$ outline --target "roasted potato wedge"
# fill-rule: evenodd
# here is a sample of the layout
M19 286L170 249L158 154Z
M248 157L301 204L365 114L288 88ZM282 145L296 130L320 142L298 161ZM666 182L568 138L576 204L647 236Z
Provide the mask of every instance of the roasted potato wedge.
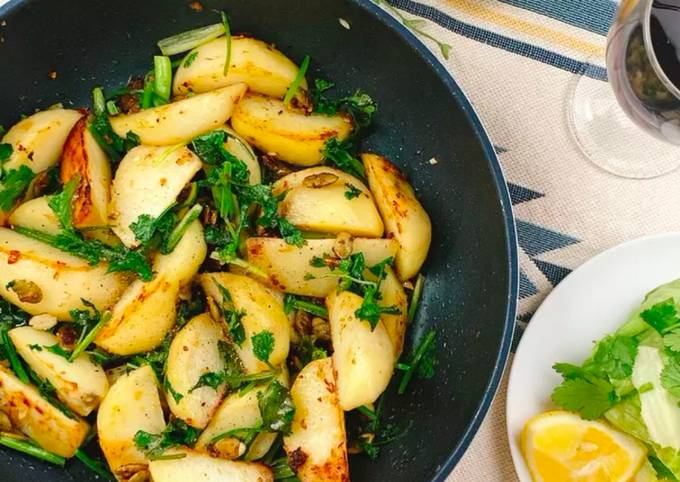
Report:
M386 266L386 275L382 282L379 290L381 295L380 306L395 306L400 310L400 314L381 314L381 319L391 339L394 349L395 361L399 359L403 349L406 328L408 317L408 299L401 282L390 266Z
M180 289L189 282L198 270L206 255L207 251L202 228L199 222L195 221L188 229L174 251L166 255L158 255L154 261L153 268L157 275L149 282L137 280L128 288L113 308L111 318L94 341L97 345L114 354L127 355L151 350L158 346L175 323L176 317L176 306Z
M129 284L127 276L121 273L108 273L106 264L91 266L84 260L71 255L38 241L5 228L0 228L0 296L33 315L50 314L63 321L70 321L70 310L82 307L82 298L87 299L101 310L107 309L114 304ZM19 280L33 287L30 298L11 288L11 282Z
M231 297L231 302L236 310L241 310L245 313L241 320L245 331L245 340L240 346L234 345L247 373L255 373L269 369L267 365L254 356L251 337L265 330L273 334L275 342L269 361L272 365L276 366L284 362L289 352L290 336L290 323L283 310L283 306L280 300L273 296L266 287L259 282L245 276L228 273L205 273L198 276L202 288L208 297L218 304L229 302L224 300L218 284L228 291Z
M309 115L288 109L281 100L256 94L247 94L236 106L231 121L232 128L251 144L266 153L275 155L280 159L289 163L304 166L312 166L321 163L323 157L322 152L328 139L335 137L342 141L349 136L353 128L351 119L343 115L329 116L318 114Z
M231 394L224 399L207 426L200 436L196 444L196 449L202 451L215 454L212 441L215 437L231 430L243 428L255 427L262 423L262 420L258 404L258 394L264 390L264 387L260 386L243 395L236 393Z
M396 270L401 280L406 280L416 275L419 271L427 256L431 240L432 231L430 218L418 200L411 186L403 174L393 164L383 157L375 154L362 154L361 158L364 164L369 185L385 224L387 235L399 241L400 248L395 259Z
M9 223L13 226L19 226L40 231L50 234L57 234L61 229L58 221L54 213L48 204L50 196L42 196L30 200L19 205L11 214L9 218Z
M72 207L73 223L77 228L104 226L108 225L108 215L109 193L111 181L111 168L107 156L87 128L87 118L83 117L75 125L71 131L64 145L62 159L60 166L60 177L63 185L78 175L79 183L73 199Z
M332 357L336 375L340 405L345 411L373 403L387 387L392 376L395 358L393 345L382 321L372 330L368 322L357 318L355 312L361 307L363 298L346 290L340 293L333 292L328 296L326 303L328 308L332 342L334 350Z
M137 146L128 152L119 165L111 189L111 198L110 215L113 230L127 247L137 247L139 243L129 226L144 214L157 218L177 197L202 166L200 159L186 147L180 146L176 148L141 146Z
M273 186L273 192L277 194L286 193L284 198L279 204L279 213L301 230L324 233L334 233L346 232L355 236L374 237L381 237L384 230L383 222L368 189L361 181L350 175L331 167L319 166L292 173L278 180Z
M4 163L4 170L18 169L21 165L27 165L35 173L41 172L56 164L61 157L64 144L75 123L83 116L79 111L68 109L51 109L36 113L22 120L11 128L3 137L1 142L11 144L13 148L12 156Z
M132 114L115 116L110 118L112 128L119 136L125 137L129 131L137 134L144 145L159 146L166 146L189 142L193 138L224 125L231 116L235 105L247 91L247 85L240 83L157 107L144 110Z
M28 326L24 326L9 330L9 336L18 353L41 379L46 379L54 386L58 397L65 405L79 415L86 416L93 410L97 408L108 390L109 386L106 375L102 367L92 362L89 355L84 353L72 362L57 354L48 351L48 347L59 345L59 339L51 333Z
M291 389L291 394L296 410L290 435L284 437L284 446L290 461L303 461L299 465L293 468L301 482L345 482L349 480L349 472L346 441L344 414L339 402L332 358L313 361L305 366L296 379Z
M338 281L336 277L330 276L328 268L318 268L311 266L311 262L314 257L321 257L325 254L332 255L336 239L308 239L303 247L298 247L287 244L283 239L260 237L251 237L246 242L246 248L248 261L267 274L267 283L271 286L282 291L305 296L324 297L331 293L337 287ZM391 256L396 256L399 244L393 239L379 239L355 238L352 242L353 253L362 252L368 266L374 265Z
M224 385L216 389L206 386L194 389L201 375L210 372L220 373L224 368L225 363L219 349L219 341L227 341L220 325L207 314L202 314L193 318L177 333L170 346L167 359L166 380L175 392L182 395L181 400L176 400L173 395L166 389L166 399L171 412L191 426L199 428L205 428L221 401L226 389Z
M0 365L0 411L5 413L11 421L12 426L31 438L46 450L62 457L72 457L85 439L89 431L89 425L83 420L79 418L70 418L43 398L35 387L23 383L8 369Z
M267 466L255 463L218 459L190 449L182 449L173 452L185 453L185 457L168 460L155 460L150 462L149 468L153 482L185 482L189 480L196 482L274 482L272 471Z
M99 443L109 465L114 474L124 467L139 464L144 465L148 463L147 456L137 448L134 442L134 437L138 430L143 430L149 433L160 433L165 429L165 423L159 393L158 381L150 365L145 365L120 377L111 387L108 393L102 402L97 415L97 430Z
M221 37L204 44L189 52L176 71L173 82L173 91L176 96L190 92L201 93L237 83L245 83L250 91L274 97L283 98L288 88L298 74L298 67L289 59L274 47L260 40L242 36L234 36L231 40L231 53L230 64L227 75L223 73L226 57L225 38ZM306 90L308 84L303 80L301 87Z

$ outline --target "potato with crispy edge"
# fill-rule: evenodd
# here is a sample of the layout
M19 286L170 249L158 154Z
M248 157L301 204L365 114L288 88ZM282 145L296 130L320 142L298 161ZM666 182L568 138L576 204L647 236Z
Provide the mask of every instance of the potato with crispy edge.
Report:
M413 189L403 174L393 164L383 157L375 154L362 154L361 158L364 164L369 185L385 224L387 235L399 241L400 248L395 260L396 271L402 281L409 279L418 273L427 256L431 242L432 230L430 218L416 197Z
M89 431L88 423L78 417L71 419L56 407L43 398L35 387L23 383L8 369L0 364L0 411L6 414L14 427L35 441L44 449L57 455L68 458L73 456L75 452L85 439Z
M345 482L349 480L349 471L347 453L344 414L339 402L332 359L327 358L313 361L304 367L297 377L291 389L291 396L296 409L291 433L284 438L284 446L293 469L301 482Z
M290 335L290 323L283 310L283 306L280 300L273 296L266 287L257 281L245 276L228 273L204 273L199 276L199 282L206 295L216 303L231 303L235 309L245 312L241 320L245 333L245 340L240 346L235 345L236 351L240 358L247 373L255 373L269 369L268 365L256 358L253 352L251 337L265 330L271 332L274 338L274 346L269 361L272 365L277 366L285 361L289 353ZM230 294L231 301L224 300L219 284Z
M223 126L231 116L235 105L245 93L247 89L246 84L240 83L157 107L146 109L132 114L115 116L110 118L111 125L115 133L122 137L126 136L129 131L138 135L142 144L156 146L166 146L189 142L195 137Z
M326 300L328 309L332 343L334 350L332 357L336 375L340 405L345 411L373 403L387 387L393 373L395 356L392 342L382 321L380 320L373 330L369 323L356 317L356 311L362 306L363 298L349 291L344 291L340 293L332 292Z
M202 166L200 159L194 153L184 146L175 148L144 146L137 146L128 152L120 163L111 187L111 198L110 215L113 231L127 247L134 248L140 244L130 227L131 224L137 222L140 216L145 214L155 218L176 201L177 197Z
M336 239L307 239L305 245L299 247L287 244L283 239L260 237L251 237L246 242L247 260L266 274L266 282L274 288L297 295L320 297L324 297L331 293L337 287L338 281L337 277L331 276L328 268L321 268L310 266L314 257L322 257L326 255L333 255L333 250L336 243ZM391 239L380 239L356 238L352 240L352 253L363 253L367 266L374 265L391 256L395 256L398 249L398 243Z
M29 166L34 173L39 173L55 165L61 157L64 144L71 130L75 124L82 116L80 112L70 109L51 109L42 111L27 117L12 127L2 139L1 143L11 144L13 149L12 155L3 165L4 170L16 169L23 165Z
M237 105L231 119L232 128L251 144L266 153L275 155L280 159L289 163L304 166L312 166L321 163L323 156L322 152L328 139L335 137L342 141L348 137L353 129L352 120L346 115L327 116L319 114L308 114L288 109L281 100L256 94L247 94Z
M196 482L273 482L274 478L270 468L262 464L247 462L220 459L186 448L171 450L168 454L184 454L183 458L177 458L151 461L148 466L154 482L185 482L189 480Z
M273 46L255 38L234 35L231 39L231 52L230 65L226 77L223 72L226 58L225 37L220 37L197 47L187 54L175 73L173 81L173 91L176 96L190 92L201 93L241 82L245 83L250 91L274 97L283 98L288 88L298 74L298 67L289 59ZM300 87L307 91L307 82L303 79Z
M166 255L158 254L153 262L153 269L156 274L154 278L148 282L137 280L128 288L113 308L111 318L94 340L97 345L112 353L120 355L129 355L151 350L160 345L168 331L172 328L176 319L176 305L181 288L186 286L197 272L207 253L202 226L197 219L189 227L181 240L172 252Z
M68 407L79 415L86 416L93 410L97 408L108 390L109 386L106 375L102 367L94 363L88 354L84 353L72 362L58 354L50 352L47 348L53 346L59 346L59 339L53 333L28 326L23 326L9 330L9 336L17 352L40 378L48 380L56 390L57 397Z
M60 166L60 178L63 185L77 176L79 180L72 203L73 225L78 228L104 226L108 225L108 215L109 193L111 181L111 168L107 156L87 128L87 118L83 117L74 126L64 144L62 159Z
M87 299L101 310L105 310L115 303L129 284L128 275L119 272L107 274L107 265L103 263L92 267L83 259L73 256L58 249L8 229L0 227L0 296L33 315L50 314L62 321L71 321L70 310L82 307L82 298ZM31 297L12 288L12 281L19 281L32 287Z
M219 343L228 341L221 326L213 320L209 314L204 313L193 318L179 331L171 343L168 352L166 374L166 381L175 393L182 394L181 399L176 400L170 390L166 388L166 399L171 412L177 417L183 420L189 425L202 429L208 424L219 405L226 390L226 386L222 385L216 388L205 386L194 389L201 375L209 372L220 373L225 367L225 362L219 349Z
M381 237L384 230L383 222L368 188L358 179L340 170L324 166L320 166L294 172L280 179L273 184L273 193L277 195L285 192L285 197L279 204L279 213L299 229L306 231L335 234L345 232L355 236L374 237Z
M140 430L155 434L162 432L166 426L160 399L158 382L152 368L147 364L120 377L111 387L108 393L102 402L97 415L97 430L100 446L111 469L114 474L125 471L127 466L146 465L148 461L146 455L137 448L134 442L134 436Z

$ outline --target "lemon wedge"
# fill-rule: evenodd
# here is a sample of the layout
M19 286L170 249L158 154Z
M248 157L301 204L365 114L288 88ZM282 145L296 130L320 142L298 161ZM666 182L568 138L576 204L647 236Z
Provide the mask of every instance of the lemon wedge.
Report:
M646 450L634 439L601 422L584 420L572 413L563 411L551 411L539 415L529 420L524 427L521 438L522 451L530 471L535 482L627 482L634 478L645 460Z

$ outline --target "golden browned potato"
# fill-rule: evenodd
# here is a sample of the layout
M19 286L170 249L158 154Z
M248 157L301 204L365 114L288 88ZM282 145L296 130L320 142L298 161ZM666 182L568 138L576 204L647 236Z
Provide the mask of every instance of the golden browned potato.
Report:
M400 248L395 260L397 273L401 280L409 279L418 273L427 256L431 240L431 223L429 217L415 195L413 189L403 174L391 163L385 158L375 154L364 154L361 156L364 164L369 185L384 221L388 236L393 237L399 242Z
M368 322L357 318L356 311L361 307L363 298L347 290L340 293L332 292L326 300L328 308L332 342L334 350L332 357L336 375L340 405L345 412L374 402L388 385L394 369L394 348L382 320L372 329Z
M340 170L324 166L320 166L294 172L278 180L273 186L273 194L286 193L284 198L279 204L279 213L301 230L334 234L346 232L355 236L374 237L381 237L384 229L383 222L367 187L358 179Z
M152 368L147 364L120 377L111 387L100 407L97 416L97 430L100 446L113 473L123 473L132 466L145 465L149 462L146 455L137 448L134 442L134 436L140 430L155 434L162 432L166 426L159 396L158 383Z
M232 114L234 106L245 93L247 89L246 84L240 83L157 107L143 110L132 114L115 116L110 118L111 125L115 133L122 137L126 136L129 131L138 135L142 144L157 146L167 146L188 142L195 137L220 127L225 124Z
M87 299L101 310L105 310L115 303L129 284L128 276L120 272L107 274L107 265L103 263L92 267L84 260L71 255L38 241L5 228L0 228L0 296L33 315L50 314L63 321L71 320L69 311L83 306L82 299Z
M285 361L289 352L290 336L290 323L283 310L283 306L280 300L273 296L265 286L258 282L245 276L228 273L204 273L199 276L200 284L207 296L219 304L226 302L218 285L222 286L230 295L234 308L245 313L241 320L245 333L245 339L240 346L234 345L247 373L255 373L269 369L268 365L256 358L253 352L251 337L265 330L271 332L274 338L274 346L269 361L272 365L277 366Z
M226 338L220 325L214 321L210 315L202 314L193 318L177 333L170 346L167 359L166 381L175 393L181 394L181 399L176 400L170 390L166 388L166 399L171 412L191 426L199 428L205 428L221 401L227 386L221 385L216 389L209 386L205 386L194 389L201 375L209 372L220 373L225 367L225 362L219 348L219 341L226 342Z
M61 157L64 144L73 126L83 116L79 111L68 109L51 109L36 113L22 120L11 128L2 139L2 143L11 144L13 149L12 155L4 164L5 170L16 169L23 165L30 167L33 172L39 173L55 165Z
M108 390L109 386L106 375L102 367L92 362L89 355L84 353L72 362L57 354L48 351L46 347L59 346L59 339L54 334L28 326L24 326L9 330L9 336L18 353L38 376L49 381L56 390L57 396L63 403L76 413L86 417L91 411L97 408Z
M89 431L89 426L85 421L77 417L70 418L43 398L35 387L23 383L8 369L0 364L0 411L5 413L11 421L13 427L28 436L46 450L62 457L72 457L85 439Z
M206 43L189 52L176 71L173 82L173 91L176 96L190 92L201 93L237 83L245 83L251 91L274 97L283 98L288 88L298 74L298 67L289 59L273 46L255 38L234 35L231 40L231 52L230 65L226 77L223 72L226 58L225 38L221 37ZM307 90L307 84L304 79L300 87Z
M237 105L231 120L232 127L251 144L266 153L275 155L283 161L302 166L312 166L321 163L323 157L322 152L327 141L333 137L343 140L349 136L353 128L350 118L343 115L327 116L319 114L308 115L288 109L281 100L256 94L247 94Z
M198 220L191 224L181 240L172 252L166 255L158 254L153 262L153 269L156 274L154 278L148 282L137 280L128 288L113 308L111 318L95 339L95 343L109 352L121 355L129 355L151 350L160 345L168 331L172 328L176 319L176 306L180 290L184 286L193 278L205 258L207 251L201 224Z
M262 464L219 459L183 447L170 453L184 453L185 457L172 459L151 461L149 465L151 476L154 482L185 482L189 480L193 482L273 482L274 478L270 468Z
M347 455L344 414L339 402L332 358L313 361L304 367L293 384L291 394L296 410L290 435L284 437L284 446L290 460L303 462L293 468L301 482L344 482L349 480L349 471Z
M111 197L110 216L113 230L127 247L137 247L139 243L130 227L143 213L152 217L157 217L176 200L180 193L202 167L200 159L186 147L180 146L176 148L143 146L137 146L128 152L119 165L111 189Z
M246 242L246 248L248 261L268 275L266 281L271 286L282 291L304 296L325 297L337 288L338 281L337 277L331 276L328 268L318 268L310 265L314 257L322 257L326 255L333 255L336 244L336 239L308 239L304 246L299 247L287 244L283 239L260 237L251 237ZM351 241L352 253L363 253L367 266L374 265L389 257L393 257L397 254L398 243L392 239L355 238Z
M63 184L78 176L79 182L72 202L73 224L79 228L103 226L108 225L108 214L109 192L111 181L111 173L110 164L106 154L99 145L87 128L87 120L84 116L75 125L71 131L64 145L62 160L60 166L60 177Z
M50 234L56 234L60 232L61 228L54 212L48 205L50 196L42 196L30 200L19 205L11 214L9 218L9 223L13 226L18 226L36 230Z
M382 306L395 306L400 310L400 314L381 314L381 319L391 339L394 349L395 361L399 359L403 349L405 333L407 325L408 313L408 299L401 282L390 266L386 266L386 275L380 286L381 299L379 303Z

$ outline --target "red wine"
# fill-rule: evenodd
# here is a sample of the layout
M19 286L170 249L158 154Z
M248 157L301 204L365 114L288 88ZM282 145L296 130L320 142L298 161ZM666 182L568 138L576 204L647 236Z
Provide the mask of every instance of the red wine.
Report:
M669 79L680 90L680 0L654 0L652 6L650 22L650 33L654 54L663 71Z

